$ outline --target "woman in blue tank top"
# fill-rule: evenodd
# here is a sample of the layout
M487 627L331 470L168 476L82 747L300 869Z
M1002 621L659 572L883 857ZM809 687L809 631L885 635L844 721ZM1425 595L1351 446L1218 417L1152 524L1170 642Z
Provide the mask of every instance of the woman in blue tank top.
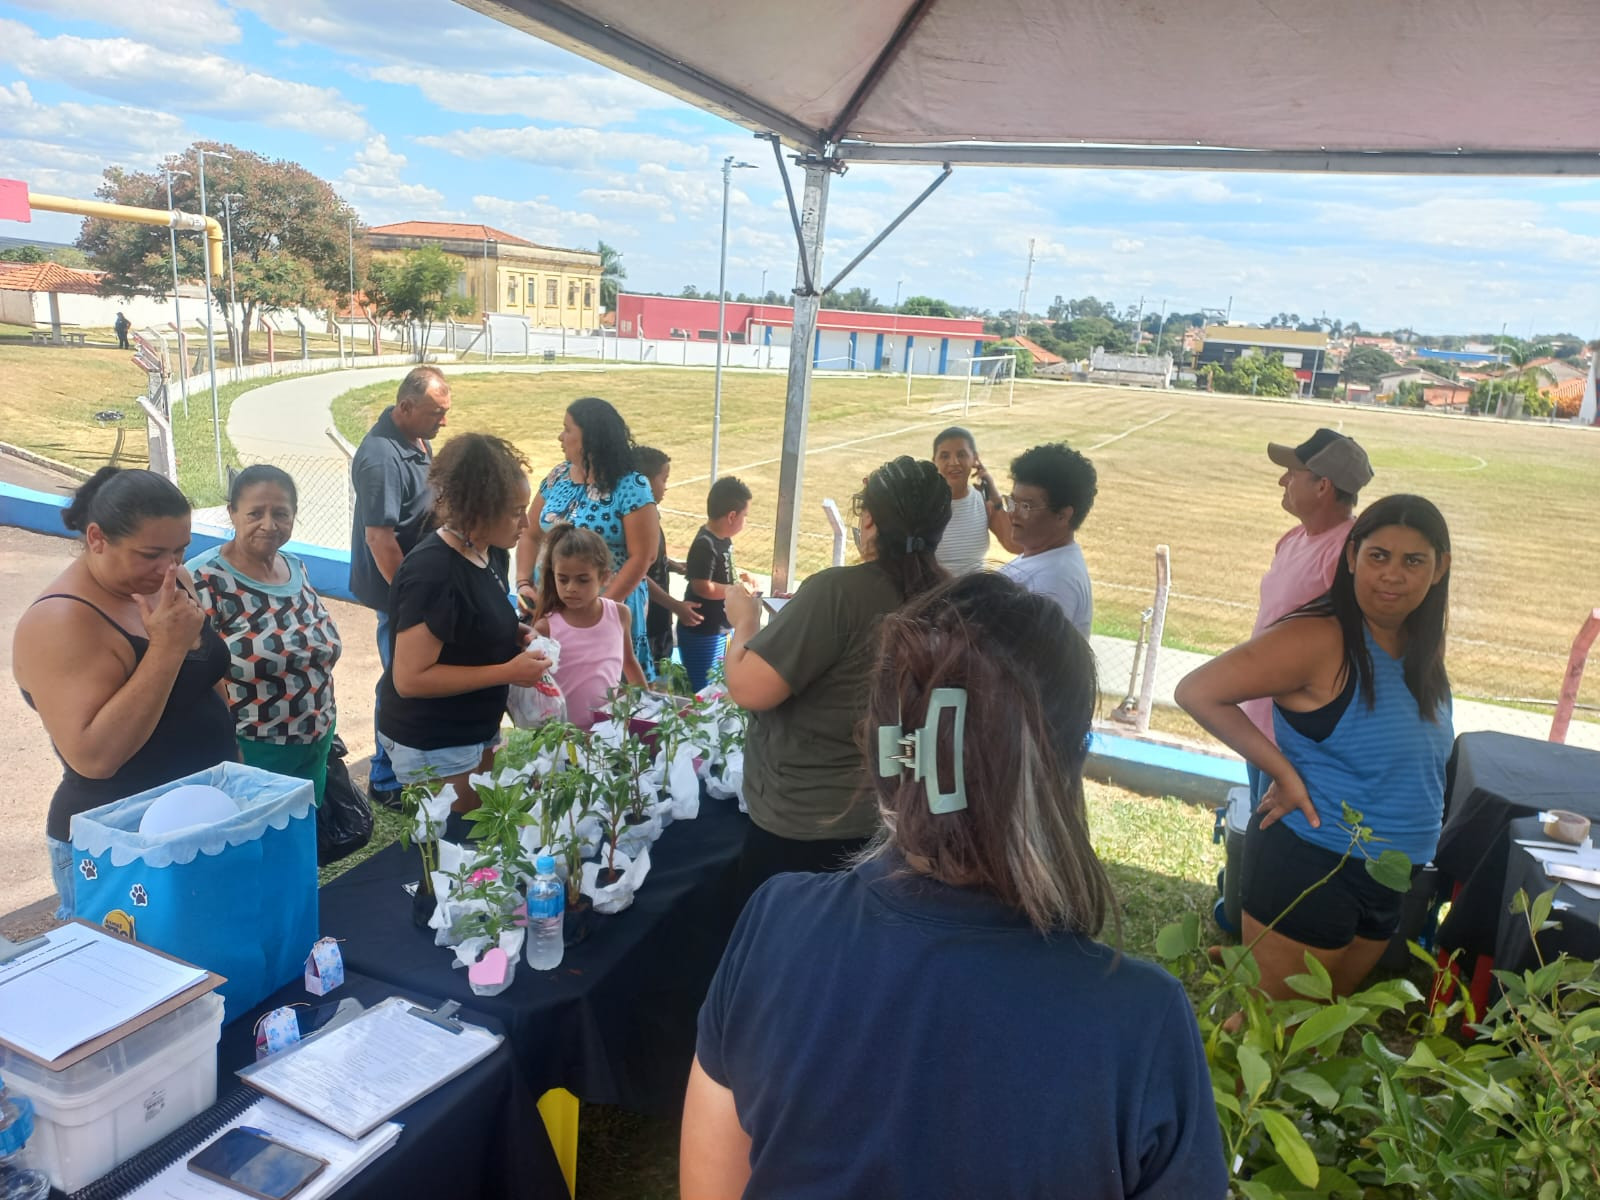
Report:
M1327 594L1187 676L1177 688L1177 701L1198 721L1272 779L1249 829L1243 876L1243 941L1254 946L1266 994L1288 997L1285 977L1302 972L1308 950L1327 967L1339 995L1355 990L1381 955L1398 925L1402 895L1371 878L1364 860L1392 848L1420 868L1434 853L1441 825L1445 768L1453 741L1449 684L1443 663L1451 549L1446 523L1435 506L1419 496L1393 495L1373 504L1355 521ZM1277 747L1257 731L1238 706L1243 700L1272 697ZM1343 812L1348 803L1374 837L1357 846ZM1332 878L1298 905L1300 893L1332 872Z

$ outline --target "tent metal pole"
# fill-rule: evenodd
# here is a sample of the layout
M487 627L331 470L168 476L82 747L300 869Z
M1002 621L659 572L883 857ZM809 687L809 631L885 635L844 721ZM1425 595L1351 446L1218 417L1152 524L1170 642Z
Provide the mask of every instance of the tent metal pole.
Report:
M819 275L822 261L826 210L830 180L838 164L831 159L808 157L801 161L805 176L799 223L801 250L797 266L784 422L772 576L774 594L788 594L795 565L813 362L813 349L822 297L810 283Z
M809 295L815 291L814 276L807 251L800 213L797 208L791 183L784 163L780 139L774 134L756 135L771 142L780 176L783 182L793 227L797 240L800 278L797 282L796 294Z

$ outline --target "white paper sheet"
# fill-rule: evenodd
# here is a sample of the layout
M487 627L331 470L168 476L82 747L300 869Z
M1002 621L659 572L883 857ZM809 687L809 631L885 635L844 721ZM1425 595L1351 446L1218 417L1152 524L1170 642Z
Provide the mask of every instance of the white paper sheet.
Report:
M352 1141L270 1098L265 1097L218 1133L196 1147L143 1186L125 1196L122 1200L238 1200L242 1193L190 1171L187 1164L194 1154L228 1130L239 1126L253 1127L296 1149L327 1161L329 1165L296 1196L296 1200L315 1200L328 1195L394 1144L403 1129L398 1123L386 1123L359 1141Z
M241 1072L242 1079L350 1138L358 1138L396 1112L463 1071L493 1051L501 1039L480 1028L467 1025L457 1034L410 1013L411 1003L392 997L347 1023L326 1032Z
M70 922L44 935L44 944L0 966L0 1040L47 1061L133 1019L207 978L207 972L163 957L91 926Z

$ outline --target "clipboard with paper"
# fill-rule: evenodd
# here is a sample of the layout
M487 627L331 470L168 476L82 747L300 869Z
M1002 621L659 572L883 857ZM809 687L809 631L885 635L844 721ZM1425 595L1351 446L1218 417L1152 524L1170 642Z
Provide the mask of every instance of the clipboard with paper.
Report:
M478 1026L446 1020L393 996L345 1022L332 1025L296 1045L237 1072L246 1083L351 1139L360 1139L406 1107L462 1073L494 1051L504 1039Z

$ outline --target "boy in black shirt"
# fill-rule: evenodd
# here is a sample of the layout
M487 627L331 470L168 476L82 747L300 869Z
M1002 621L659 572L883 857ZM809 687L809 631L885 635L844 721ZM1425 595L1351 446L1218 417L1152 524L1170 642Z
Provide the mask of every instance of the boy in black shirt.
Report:
M698 603L701 622L694 627L678 622L678 652L694 689L701 690L724 651L730 626L725 613L726 588L737 578L731 552L732 540L744 527L751 498L750 489L735 477L723 477L713 482L707 497L708 522L700 528L689 550L686 562L687 582L684 599Z

